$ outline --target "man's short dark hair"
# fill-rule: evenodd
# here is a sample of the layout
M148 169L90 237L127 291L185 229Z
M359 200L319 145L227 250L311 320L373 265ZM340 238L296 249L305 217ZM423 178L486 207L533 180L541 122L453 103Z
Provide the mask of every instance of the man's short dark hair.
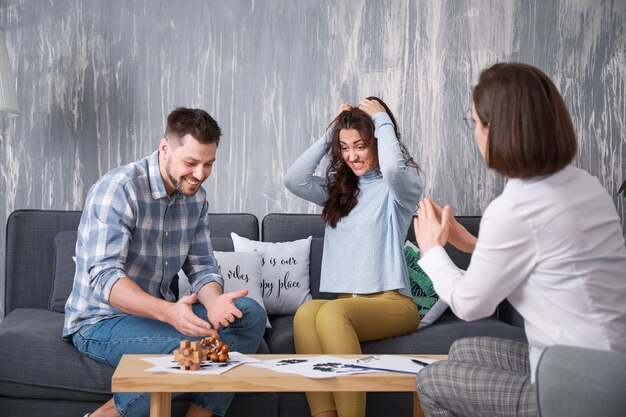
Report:
M573 161L577 151L577 143L572 121L562 97L549 77L537 68L522 63L499 63L488 68L481 73L478 84L474 87L472 95L477 115L484 127L489 126L486 154L486 161L488 166L508 178L529 178L552 174L561 170Z
M222 132L216 121L204 110L178 107L168 115L165 133L165 137L169 139L175 140L180 144L180 139L189 133L192 136L199 142L203 144L210 144L215 143L217 147Z

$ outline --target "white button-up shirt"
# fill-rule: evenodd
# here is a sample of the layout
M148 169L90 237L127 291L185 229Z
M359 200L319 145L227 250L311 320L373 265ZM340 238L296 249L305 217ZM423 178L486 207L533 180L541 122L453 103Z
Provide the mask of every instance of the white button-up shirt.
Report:
M442 247L434 247L418 263L431 278L440 297L449 304L456 315L465 320L474 320L491 315L499 303L507 298L523 317L530 348L530 361L533 381L540 353L547 346L559 344L626 352L626 248L619 219L612 200L596 178L577 168L569 166L553 175L526 180L510 179L502 194L490 204L481 220L479 238L467 272L457 269Z

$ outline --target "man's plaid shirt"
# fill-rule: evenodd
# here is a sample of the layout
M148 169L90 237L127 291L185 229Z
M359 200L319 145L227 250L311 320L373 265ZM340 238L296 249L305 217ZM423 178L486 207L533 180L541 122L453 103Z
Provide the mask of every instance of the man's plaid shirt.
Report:
M82 327L123 313L109 304L110 290L118 279L125 276L131 279L150 295L171 301L176 299L170 288L170 284L181 268L189 279L192 293L198 292L202 286L211 281L216 281L223 285L223 281L213 255L208 222L208 204L205 190L201 187L194 196L185 196L176 191L171 197L167 195L158 164L158 150L140 161L114 169L103 176L89 191L79 226L76 247L76 269L73 289L65 307L65 324L62 337L68 338Z

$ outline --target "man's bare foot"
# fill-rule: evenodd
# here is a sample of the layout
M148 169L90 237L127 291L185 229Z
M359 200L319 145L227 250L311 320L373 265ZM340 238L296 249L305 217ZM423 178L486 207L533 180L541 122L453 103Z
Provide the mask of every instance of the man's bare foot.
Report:
M185 417L213 417L213 413L203 409L199 407L194 404L190 404L185 415Z
M113 399L111 399L96 410L89 415L89 417L120 417L115 406Z

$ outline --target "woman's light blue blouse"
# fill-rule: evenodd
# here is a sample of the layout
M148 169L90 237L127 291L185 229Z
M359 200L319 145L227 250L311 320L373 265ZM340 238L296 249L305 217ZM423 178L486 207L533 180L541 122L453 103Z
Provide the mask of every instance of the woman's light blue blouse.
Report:
M379 170L374 170L359 179L358 203L349 214L338 222L336 228L326 227L322 262L320 292L364 294L396 289L406 295L410 295L408 274L403 257L403 246L415 207L422 193L422 184L416 168L407 166L388 114L380 112L373 117L378 145ZM330 130L298 158L285 174L285 186L297 196L323 206L327 197L326 178L313 175L325 154L325 146L330 137Z

